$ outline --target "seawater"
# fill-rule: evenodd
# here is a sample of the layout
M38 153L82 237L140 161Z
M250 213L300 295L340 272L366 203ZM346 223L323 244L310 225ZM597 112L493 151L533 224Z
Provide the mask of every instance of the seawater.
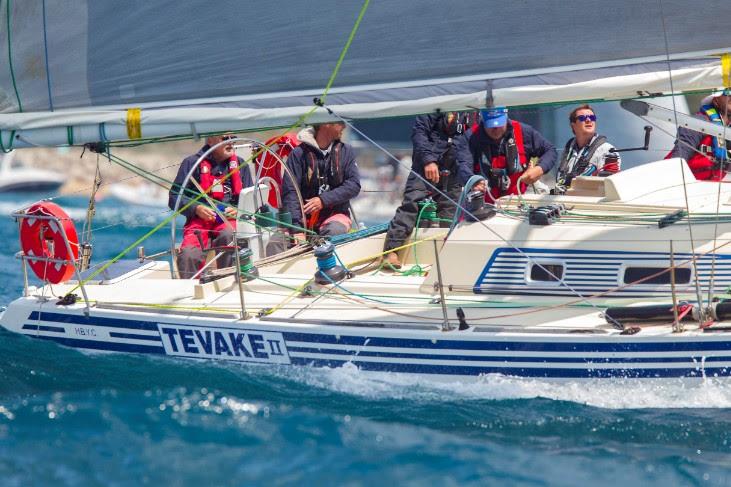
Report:
M354 367L331 370L224 364L168 358L81 352L0 330L0 485L374 485L388 483L392 485L731 485L731 381L548 381L490 377L467 383L442 383L391 374L363 374ZM95 261L113 257L167 216L163 209L133 209L101 201L94 224ZM13 255L18 249L17 227L9 217L0 218L0 303L7 304L22 291L22 268ZM144 242L149 254L167 248L171 240L168 226ZM71 198L60 202L81 219L85 213L84 200ZM7 214L22 203L17 196L0 200L0 214Z

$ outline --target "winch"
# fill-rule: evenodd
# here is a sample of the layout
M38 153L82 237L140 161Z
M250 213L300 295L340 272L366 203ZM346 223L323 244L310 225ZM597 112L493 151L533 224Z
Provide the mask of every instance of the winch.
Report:
M338 264L335 255L335 246L329 241L326 241L314 247L314 254L317 260L318 269L315 275L315 283L322 285L332 284L342 280L347 276L348 272L343 266Z

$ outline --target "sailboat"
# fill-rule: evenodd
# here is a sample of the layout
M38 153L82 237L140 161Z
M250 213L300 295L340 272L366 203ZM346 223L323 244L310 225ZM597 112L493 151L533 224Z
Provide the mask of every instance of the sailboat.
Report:
M239 265L203 279L176 279L173 259L144 256L134 265L104 264L105 273L83 271L86 246L62 210L41 202L13 213L25 242L20 263L41 278L3 311L0 324L10 331L76 348L288 366L340 367L351 363L362 370L417 374L439 381L499 374L521 377L580 378L644 378L729 376L731 369L731 303L723 297L731 282L731 186L697 181L681 158L652 162L605 178L578 178L567 195L523 195L499 199L491 212L464 206L450 229L418 228L404 261L421 272L394 275L374 266L383 246L383 227L376 226L267 257L264 244L272 225L256 224L271 184L261 180L240 204L239 236L248 243ZM717 89L731 84L731 38L724 17L665 0L653 5L615 1L612 21L606 21L606 3L461 2L458 10L442 2L392 2L360 5L321 1L314 17L303 2L271 15L270 7L228 1L213 9L160 1L133 8L120 20L114 2L79 3L70 29L66 7L52 2L39 6L7 4L9 75L0 78L0 139L5 149L35 146L126 143L227 131L241 132L344 119L356 131L357 121L447 110L474 110L487 105L532 106L592 100L636 100L626 106L641 117L650 117L651 97ZM279 155L265 144L241 135L236 144L241 151ZM44 75L21 69L40 55L46 60ZM181 37L178 25L202 26ZM220 48L220 32L231 32L225 50ZM257 19L245 25L252 31L242 32L240 18ZM324 74L323 61L332 59L335 68ZM722 2L708 2L707 9L722 11ZM295 31L296 46L281 42ZM134 49L120 39L136 39Z

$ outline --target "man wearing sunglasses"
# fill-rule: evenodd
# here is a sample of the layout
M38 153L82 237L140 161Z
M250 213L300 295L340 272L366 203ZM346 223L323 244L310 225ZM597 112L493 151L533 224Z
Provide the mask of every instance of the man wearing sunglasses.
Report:
M676 141L673 149L666 158L680 157L686 160L697 180L721 181L729 171L729 154L727 146L728 142L684 127L679 127ZM700 109L696 116L722 126L731 126L731 92L727 89L722 92L708 96L702 100Z
M183 238L177 262L180 277L185 279L193 277L205 262L205 249L232 245L239 195L242 189L253 185L251 173L244 160L237 156L231 140L234 136L227 134L220 136L211 136L206 139L206 144L196 153L183 160L169 193L169 207L174 210L179 191L186 177L200 157L212 147L216 146L194 171L182 195L179 208L184 208L201 193L196 186L197 182L228 220L224 222L212 208L208 200L202 197L181 212L187 219L183 228ZM227 251L216 260L216 266L220 268L232 266L232 251Z
M479 126L469 132L466 138L456 141L458 161L468 161L476 174L481 174L488 180L488 192L494 200L505 195L524 193L529 185L536 183L542 175L549 172L556 163L557 155L555 147L536 130L527 124L513 120L508 118L508 109L504 107L495 107L481 110L481 120ZM531 166L530 159L538 158L537 165Z
M580 176L593 176L600 175L605 176L618 172L621 166L621 160L618 153L613 152L614 148L607 140L605 136L596 134L597 118L591 105L585 104L574 109L569 116L570 126L574 135L566 144L557 170L555 193L562 194L566 191L575 177Z

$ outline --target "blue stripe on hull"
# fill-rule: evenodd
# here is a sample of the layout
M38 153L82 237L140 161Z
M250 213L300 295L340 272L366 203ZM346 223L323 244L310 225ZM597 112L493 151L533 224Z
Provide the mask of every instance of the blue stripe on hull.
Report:
M476 376L483 374L493 374L537 378L660 378L687 377L698 377L702 376L698 363L689 364L689 367L677 368L635 368L593 369L589 366L581 368L553 368L540 366L541 359L535 359L537 367L440 365L359 361L356 357L341 360L335 359L314 359L299 357L290 357L292 365L320 367L340 367L347 363L353 363L365 371L376 371L423 374ZM47 340L71 347L85 349L165 355L164 347L76 339L53 336L26 335L32 338ZM704 366L704 372L706 376L720 375L725 376L729 375L729 368ZM704 365L714 360L714 358L707 358ZM204 357L193 357L197 359Z
M310 333L283 332L286 342L299 342L380 347L408 348L413 349L425 349L484 350L542 352L654 352L731 350L731 339L722 341L706 342L683 342L679 341L657 342L604 343L598 342L591 343L581 342L556 342L552 343L536 341L527 342L515 341L475 341L437 340L435 344L431 339L417 339L370 337L340 335L340 336Z
M87 326L94 326L113 327L130 329L158 331L157 322L122 319L93 316L88 316L58 313L38 312L33 310L28 317L28 321L47 321L61 323L81 324Z
M716 351L731 350L731 339L719 341L682 341L678 339L655 342L638 341L624 342L595 342L579 341L550 343L538 341L461 340L449 339L440 339L435 342L430 339L356 336L315 333L286 332L281 332L286 342L301 342L317 344L329 344L416 349L423 350L427 349L482 350L541 352L597 352L601 353L624 352L661 352ZM37 312L32 312L29 318L66 323L76 323L92 326L112 327L130 330L147 330L158 331L156 322L100 317L87 317L80 315L69 315L57 313L41 313L39 317ZM633 340L629 337L615 340ZM143 339L139 334L135 339Z
M350 362L354 363L360 370L420 374L476 376L486 374L498 374L510 376L537 378L673 378L711 376L729 376L729 368L721 367L704 367L704 372L695 368L625 369L590 369L586 368L574 369L533 368L525 367L490 367L468 366L401 364L377 362L362 362L346 360L331 360L291 357L292 365L336 368Z
M85 340L52 336L32 335L27 335L28 337L52 341L70 347L97 350L102 350L120 352L140 353L151 354L160 354L165 355L165 349L161 346L142 345L114 342L110 342L91 340Z
M703 360L707 362L731 362L731 355L726 356L704 357L700 354L696 357L689 356L681 357L600 357L551 357L529 356L479 356L420 354L408 353L378 352L365 351L319 348L292 347L288 345L287 349L291 353L325 354L347 356L357 360L358 357L373 357L382 358L467 361L514 362L526 362L538 364L553 363L599 364L618 363L686 363L695 366Z
M61 333L65 333L65 328L61 327L38 325L25 324L21 329L27 330L31 330L51 332Z

